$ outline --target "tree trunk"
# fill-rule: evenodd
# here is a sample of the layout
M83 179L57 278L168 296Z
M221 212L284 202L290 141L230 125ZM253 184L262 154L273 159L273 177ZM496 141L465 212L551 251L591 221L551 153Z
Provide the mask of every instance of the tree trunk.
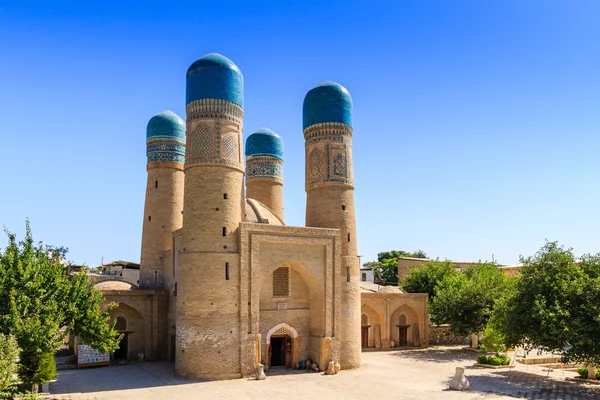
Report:
M478 338L476 334L475 333L471 333L471 348L476 349L478 348Z

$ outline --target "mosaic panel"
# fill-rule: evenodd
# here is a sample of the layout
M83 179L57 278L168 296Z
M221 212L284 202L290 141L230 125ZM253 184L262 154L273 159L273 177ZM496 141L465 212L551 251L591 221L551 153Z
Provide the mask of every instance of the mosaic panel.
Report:
M306 152L307 156L306 175L306 189L310 188L320 184L344 184L353 186L352 162L351 155L352 129L350 126L340 123L323 123L312 125L304 130ZM320 151L317 147L325 147L325 153L321 152L317 157L315 152Z
M334 162L333 169L334 175L339 176L345 177L346 175L346 159L344 155L340 153L334 157Z
M283 181L283 160L279 158L270 156L248 156L246 160L246 179L261 178L269 178Z
M157 161L166 162L174 162L183 163L185 160L185 144L176 138L153 138L148 140L147 141L147 162L149 163Z
M325 167L325 158L324 154L321 150L317 149L313 149L309 157L309 163L308 168L310 175L312 179L317 179L322 178Z
M239 155L238 144L235 136L227 136L223 141L223 158L238 161L239 159Z
M226 100L210 99L203 99L189 103L186 107L188 133L188 154L185 164L186 168L198 165L220 165L235 168L243 171L243 164L240 159L240 152L239 139L242 129L243 109L239 106ZM214 130L209 130L211 134L209 139L205 132L198 132L198 128L192 130L191 128L196 125L198 120L206 120L214 123ZM206 126L200 122L199 126ZM227 131L222 134L222 129Z

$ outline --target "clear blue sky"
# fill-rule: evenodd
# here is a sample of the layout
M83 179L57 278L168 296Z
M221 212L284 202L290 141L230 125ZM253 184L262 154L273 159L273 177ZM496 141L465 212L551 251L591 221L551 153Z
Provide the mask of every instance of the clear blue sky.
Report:
M117 259L139 261L145 182L145 125L154 114L169 108L184 118L185 72L189 64L208 52L220 52L240 66L245 78L245 137L263 125L277 132L285 140L284 201L287 225L305 224L304 162L301 111L304 94L321 81L336 80L348 88L354 99L354 145L355 189L359 251L364 261L373 260L379 251L423 249L429 256L462 260L491 259L492 253L500 263L517 263L519 255L531 255L549 239L573 247L577 254L600 252L600 1L553 0L325 1L160 1L37 1L1 1L0 5L0 126L1 150L0 223L22 237L26 217L31 220L35 240L69 247L71 260L93 266Z

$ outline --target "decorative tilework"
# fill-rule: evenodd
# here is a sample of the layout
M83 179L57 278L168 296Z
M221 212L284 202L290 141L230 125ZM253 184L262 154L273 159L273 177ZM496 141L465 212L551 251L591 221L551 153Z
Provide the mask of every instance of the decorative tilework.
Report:
M172 162L183 163L185 160L185 144L177 138L166 138L155 138L147 140L147 148L146 152L147 156L147 162L149 163L157 161L165 162Z
M238 144L236 138L233 136L227 136L223 141L223 158L231 160L238 161L239 157Z
M188 133L188 144L185 168L200 165L218 165L230 167L243 171L243 164L240 158L240 150L239 146L242 128L243 111L241 107L236 104L221 99L203 99L190 103L186 107Z
M334 171L334 175L339 176L345 177L346 175L346 160L343 154L340 153L335 156L334 161L334 165L333 169Z
M309 167L310 175L312 179L320 179L323 175L325 163L325 157L322 151L318 149L313 149L310 154L309 161Z
M307 156L305 179L305 186L307 190L318 185L325 184L341 184L353 186L353 179L351 153L352 137L352 127L336 122L328 123L316 124L304 129L305 145L305 149ZM321 152L317 157L315 152Z
M283 160L279 158L271 156L248 156L246 159L246 180L257 178L268 178L283 182Z

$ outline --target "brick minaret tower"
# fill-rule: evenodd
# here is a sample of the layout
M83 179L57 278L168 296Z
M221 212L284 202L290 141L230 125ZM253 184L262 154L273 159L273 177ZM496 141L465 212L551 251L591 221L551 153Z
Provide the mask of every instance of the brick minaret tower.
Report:
M179 258L178 272L176 369L179 374L192 377L218 379L240 377L240 348L241 336L239 318L240 280L239 227L243 217L244 204L242 142L243 114L243 78L238 66L221 54L209 54L200 58L189 67L186 77L186 98L187 150L185 164L185 180L182 251Z
M149 120L147 127L147 182L143 224L139 284L141 289L163 289L164 283L164 253L172 248L172 232L182 227L183 194L184 186L185 128L184 121L171 111L163 111Z
M246 194L248 198L254 199L266 205L276 217L278 217L283 224L283 202L282 197L283 175L283 141L277 134L266 128L261 128L247 138L246 145Z
M306 175L305 186L307 194L306 215L306 227L335 228L341 230L341 261L342 269L338 272L341 283L340 338L340 363L343 369L360 367L361 362L360 273L356 235L354 200L354 182L352 158L352 100L348 90L335 82L325 82L310 90L305 97L303 105L303 130L305 141Z

